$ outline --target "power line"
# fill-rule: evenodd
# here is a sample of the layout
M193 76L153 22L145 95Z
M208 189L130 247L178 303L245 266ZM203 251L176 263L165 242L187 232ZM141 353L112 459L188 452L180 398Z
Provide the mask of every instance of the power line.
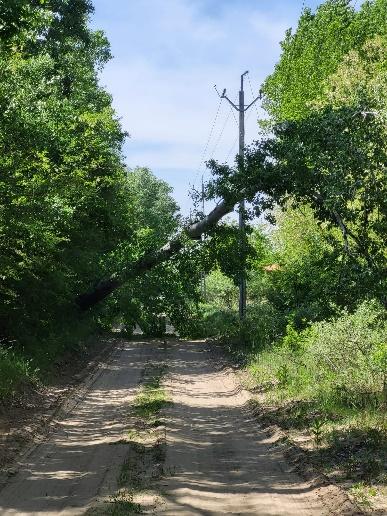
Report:
M225 159L226 164L227 163L238 141L239 137L239 135L237 135L234 140L232 145ZM246 122L248 121L252 113L252 111L249 111L246 118ZM235 119L235 114L234 117Z
M213 134L216 123L218 118L222 103L223 99L221 98L219 103L217 109L211 128L208 136L206 144L203 151L194 181L194 185L196 182L197 178L200 173L210 142Z
M239 137L239 135L238 134L235 138L233 143L226 157L225 162L227 163L231 154L233 151L235 147Z
M215 153L221 140L226 127L232 113L234 115L233 110L231 106L230 109L226 118L223 125L215 144L213 149L211 153L210 154L211 157L214 158ZM234 117L235 119L235 114Z
M222 126L219 134L215 142L212 152L208 153L208 159L205 159L210 143L212 137L216 131L215 130L217 120L220 114L221 105L219 103L217 111L210 133L205 149L202 155L201 162L195 177L194 184L195 184L199 175L201 171L202 166L204 162L214 158L215 153L219 145L230 118L231 113L235 123L238 128L238 122L235 116L234 111L231 106ZM235 102L236 102L238 95L235 96Z
M249 84L252 97L253 100L254 98L254 94L250 78L249 73L247 76ZM259 114L257 104L254 104L255 109L257 114L257 118L259 118Z

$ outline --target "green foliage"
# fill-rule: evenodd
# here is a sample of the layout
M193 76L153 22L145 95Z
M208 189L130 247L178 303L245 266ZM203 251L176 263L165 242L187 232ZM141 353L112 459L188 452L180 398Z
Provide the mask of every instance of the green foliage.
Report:
M265 107L274 121L278 122L303 119L309 116L313 110L313 101L323 95L326 79L336 72L339 65L347 54L354 49L359 49L365 44L367 40L378 34L387 35L387 20L385 14L387 10L387 2L383 0L364 2L358 13L347 0L328 0L321 4L314 14L309 8L305 8L300 18L295 32L287 31L285 39L282 43L282 54L273 74L266 79L263 89L265 96Z
M159 317L165 310L177 320L183 317L192 298L197 298L196 276L188 272L193 260L192 248L172 263L161 266L138 282L129 284L104 305L81 317L74 305L77 296L103 277L120 272L144 253L163 245L176 231L180 223L177 206L171 196L171 188L146 169L127 170L123 163L122 147L125 137L111 103L111 97L98 83L98 73L110 57L109 45L103 33L89 29L88 18L93 9L89 0L37 0L32 2L13 0L0 7L0 287L0 338L12 343L16 354L31 358L44 376L57 355L71 348L76 352L79 341L85 342L99 328L108 329L119 316L131 328L136 320L145 325L150 333L160 333ZM11 380L13 367L7 362L6 368Z
M245 153L245 159L233 168L213 162L209 163L215 178L208 186L208 197L222 196L231 201L238 199L238 193L243 191L258 215L275 207L309 208L313 219L322 229L322 250L315 249L324 263L314 262L322 277L321 285L330 285L329 280L339 279L343 297L337 301L342 306L364 294L365 290L372 296L385 301L385 250L387 186L385 164L387 160L386 131L387 107L386 103L387 69L386 63L387 33L386 20L387 4L385 0L366 1L360 10L356 12L346 0L329 0L322 4L314 15L308 8L303 12L296 32L287 34L280 60L273 75L268 78L264 86L266 107L270 116L266 123L270 129L262 139ZM303 297L307 290L300 289L299 298Z
M354 407L372 404L379 406L381 401L380 396L383 390L385 377L387 373L386 364L374 360L386 338L387 332L387 322L385 312L382 307L375 302L363 302L353 314L344 313L338 320L316 323L310 336L304 363L311 371L317 387L316 391L321 398L328 397L333 397L340 402Z
M15 353L14 351L0 348L0 399L3 398L12 396L23 387L37 382L37 371L32 366L29 360L22 356Z
M261 301L248 306L245 320L241 323L240 334L241 337L252 352L258 352L277 340L283 333L285 323L285 319L282 313L277 310L275 306L263 298Z
M179 208L172 196L172 188L165 182L156 178L150 170L145 168L137 168L128 172L128 186L131 193L131 201L135 207L135 211L132 224L138 228L139 237L142 238L141 244L142 250L155 249L164 244L167 238L171 236L177 230L180 218L178 214Z
M311 431L314 439L315 445L320 446L322 442L324 434L324 426L326 422L325 420L320 418L316 418L313 423L311 427Z
M207 303L223 309L235 309L237 304L238 289L232 280L218 269L216 269L209 274L206 278L206 301Z
M249 261L248 284L248 306L246 320L222 329L229 349L240 360L247 363L259 389L283 412L282 425L309 429L317 445L316 456L330 461L335 452L343 458L348 475L360 475L367 480L380 474L382 464L373 447L374 435L385 444L385 409L387 402L386 337L386 278L387 184L386 177L387 149L387 0L367 0L357 11L348 0L326 0L314 12L305 8L296 29L286 34L279 63L263 85L264 103L269 118L261 122L261 137L232 167L212 161L208 164L214 176L205 193L207 200L222 197L231 203L240 200L241 191L251 208L247 216L263 214L272 227L255 229L248 239L256 253Z
M239 326L237 313L235 311L208 304L200 304L197 309L192 311L190 315L183 325L179 329L180 336L194 338L215 338L230 339L237 334Z
M377 491L374 487L366 485L364 482L357 482L351 489L351 493L354 498L359 505L364 508L372 508L372 498L377 495Z
M364 269L353 256L348 256L340 246L341 238L339 230L318 222L310 207L305 206L294 209L288 208L282 212L276 213L277 225L271 236L272 244L271 263L278 263L278 268L262 275L262 267L258 267L251 272L253 295L257 297L264 296L288 317L298 329L303 328L308 321L320 320L335 314L338 306L354 307L362 297L379 291L379 279L373 278L368 269Z
M225 275L233 280L234 284L237 285L240 277L244 272L245 267L244 264L252 260L255 254L255 249L251 244L248 236L252 231L252 227L246 226L246 233L242 235L236 223L231 223L225 222L217 225L217 227L213 228L203 244L202 257L205 272L208 272L216 267Z
M113 316L119 314L129 332L137 321L145 333L152 336L161 336L165 330L165 314L169 316L173 324L178 327L191 309L191 304L198 300L198 280L200 273L200 265L195 258L196 244L186 246L178 257L156 267L146 274L128 282L117 294L109 299L105 309ZM167 183L158 179L146 168L138 168L129 172L127 177L129 205L131 220L132 239L124 239L109 257L109 266L107 270L124 270L132 262L147 252L157 249L163 245L177 232L180 222L180 217L177 206L171 195L172 189Z
M144 424L152 426L155 421L157 422L160 412L169 402L167 394L161 383L167 371L167 365L162 363L158 364L150 363L146 365L144 372L144 377L141 389L134 401L134 414L138 417L142 419Z
M12 31L5 34L0 43L0 127L0 164L1 172L0 231L1 235L0 252L0 332L7 338L15 339L28 348L56 331L62 321L73 318L71 305L75 295L103 272L105 256L131 233L129 213L127 208L125 171L121 162L121 146L124 136L112 109L110 96L98 86L97 71L104 63L110 52L103 36L87 28L87 15L90 11L89 1L37 3L35 7L29 2L12 2L2 13ZM18 21L10 25L10 18Z
M384 349L387 326L385 311L376 301L363 302L352 314L344 311L341 316L330 321L317 322L299 333L291 325L287 325L287 331L283 339L273 346L258 354L251 362L250 369L253 375L263 384L270 382L288 391L289 395L299 398L315 398L323 405L334 405L352 408L360 408L373 405L375 408L382 407L384 383L387 371L385 363L375 359L378 355L380 348Z

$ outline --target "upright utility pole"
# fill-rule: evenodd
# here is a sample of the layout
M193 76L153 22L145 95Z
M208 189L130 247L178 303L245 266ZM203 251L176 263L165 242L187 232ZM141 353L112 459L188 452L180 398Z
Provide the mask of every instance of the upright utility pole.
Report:
M206 275L204 271L202 273L202 281L201 279L202 287L202 296L204 301L206 301L206 296L207 298L206 291ZM202 203L202 210L203 218L205 214L205 210L204 189L204 179L202 174L201 183ZM203 233L200 240L204 241L205 237Z
M244 92L244 77L248 72L241 75L241 82L239 94L239 156L242 161L244 155L245 139L245 115ZM240 277L239 286L239 315L242 320L245 316L246 310L246 302L247 296L245 270L245 264L243 261L243 269ZM239 220L240 240L241 252L243 252L243 248L245 235L245 220L244 216L245 208L245 201L244 199L240 202L239 209Z
M250 104L246 106L244 100L244 76L248 74L248 70L241 75L241 79L239 95L239 105L234 104L226 95L226 89L223 90L222 95L217 94L222 98L226 99L231 105L235 109L239 112L239 156L241 164L243 161L245 142L245 113L260 97L260 95L253 100ZM247 292L246 287L245 268L243 263L243 269L239 283L239 315L242 320L245 316L246 312L246 296ZM245 202L243 199L239 205L239 228L241 237L240 240L241 252L245 236Z

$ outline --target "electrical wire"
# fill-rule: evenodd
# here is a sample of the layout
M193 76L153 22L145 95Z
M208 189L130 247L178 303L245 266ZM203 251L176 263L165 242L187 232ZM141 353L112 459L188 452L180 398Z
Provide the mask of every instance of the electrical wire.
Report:
M254 94L249 74L247 76L250 87L250 89L252 96L252 100L254 100ZM257 117L258 118L259 118L259 114L257 105L255 102L254 106L256 111Z
M205 158L214 130L220 111L223 99L224 98L220 98L220 99L214 119L211 128L203 151L201 157L200 161L195 178L193 184L194 186L200 173L203 164L205 160Z
M230 156L234 149L238 140L239 137L239 133L235 138L235 139L226 157L225 162L227 163L230 157Z
M214 158L215 153L222 138L224 132L229 120L231 115L233 112L234 109L231 105L227 116L225 120L221 130L214 146L211 153L210 154L211 158Z
M207 151L210 145L210 142L214 132L216 124L217 119L218 119L221 107L221 103L219 103L216 115L213 123L211 129L209 137L201 158L200 165L197 171L194 181L193 186L197 183L197 179L201 172L202 166L204 162L214 158L215 153L220 143L227 125L229 121L231 113L237 128L238 126L238 122L235 116L234 108L231 106L222 126L219 134L215 142L212 152L208 153L208 159L206 159ZM237 93L234 100L234 105L236 102L238 97ZM202 172L202 177L206 172L207 171Z
M239 137L239 125L235 115L234 108L232 107L230 107L233 118L238 129L238 133L234 140L234 141L226 157L225 162L227 163L230 156L236 144ZM238 94L237 93L234 99L234 104L236 104L238 96Z
M238 133L234 140L234 141L225 159L226 164L227 163L236 145L239 138L239 133ZM252 113L252 111L249 111L245 120L246 123L249 119Z

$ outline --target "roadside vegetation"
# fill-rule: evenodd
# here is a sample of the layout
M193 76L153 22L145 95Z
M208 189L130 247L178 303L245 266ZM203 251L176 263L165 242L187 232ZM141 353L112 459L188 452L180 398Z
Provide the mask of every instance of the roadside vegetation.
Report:
M166 363L156 363L158 364L148 363L143 374L143 381L140 390L135 399L133 407L135 415L141 423L144 428L153 428L161 425L159 418L161 410L169 403L168 396L165 389L161 383L167 372L168 367Z
M93 9L90 0L19 0L0 8L0 400L13 396L27 385L44 380L65 351L76 355L83 346L91 345L95 335L121 323L129 334L137 321L147 335L162 336L166 314L181 336L219 339L249 374L262 413L289 431L296 430L309 435L314 445L308 452L310 459L353 480L359 498L385 481L387 376L386 310L387 112L387 0L368 0L355 8L348 0L325 0L315 12L305 7L295 29L285 32L280 60L261 88L266 116L257 127L256 142L232 165L211 161L207 164L212 176L201 192L194 192L196 207L188 221L181 217L169 186L144 168L126 169L122 150L125 138L109 94L98 84L99 73L111 56L106 36L88 26ZM219 202L229 210L243 197L247 201L245 237L231 221L208 227L204 240L191 239L184 227L203 218L201 200ZM148 384L137 399L137 414L150 422L165 400L159 385ZM114 278L103 302L89 304L94 308L82 311L76 303L78 296L101 284L101 278ZM237 280L246 273L249 298L246 317L240 322L237 311ZM161 263L150 259L177 234L182 234L177 250ZM143 258L144 266L136 277L126 273Z
M282 55L273 73L263 85L267 118L261 121L261 141L248 149L245 161L234 169L215 162L209 163L215 176L208 186L207 197L226 196L243 187L247 192L251 184L262 194L251 193L247 220L258 214L261 220L251 225L244 245L227 246L227 240L208 237L209 245L217 246L216 267L207 277L206 297L192 318L193 324L186 334L220 341L234 359L247 373L247 385L256 393L254 411L265 423L278 425L303 445L309 460L329 475L352 486L352 494L365 506L372 505L386 480L387 442L387 407L386 226L387 102L387 3L381 0L366 2L356 11L347 1L325 1L315 13L305 8L295 31L288 31L282 44ZM240 322L238 315L238 267L230 267L234 260L247 265L248 300L246 318ZM228 231L238 231L232 224L228 224Z
M334 283L324 276L334 273L332 266L320 268L326 258L328 264L331 259L332 248L324 246L324 232L313 218L310 209L300 210L288 209L277 218L277 225L273 228L256 228L251 235L251 242L257 248L256 260L251 266L247 280L249 294L246 318L240 323L238 312L238 289L234 282L218 269L207 277L207 298L197 313L193 337L206 337L211 341L220 342L233 361L243 371L242 382L255 393L251 408L258 419L265 425L278 425L303 448L310 462L332 478L353 487L351 494L366 507L372 506L378 494L385 492L387 451L386 385L387 375L387 318L383 301L365 291L363 297L359 296L340 302L344 288L338 288L339 274L346 274L341 261L337 261L337 278ZM304 231L299 230L305 223L305 216L309 219Z
M75 355L85 346L93 345L98 334L121 322L130 329L137 320L148 334L160 333L159 314L166 311L177 319L196 295L196 281L188 281L188 272L175 261L155 268L148 275L130 283L93 311L80 313L74 299L105 275L121 269L147 250L159 247L173 235L181 223L178 207L171 196L171 188L144 167L129 171L125 165L122 149L126 136L112 107L112 97L98 83L100 72L111 56L108 42L102 32L90 30L89 22L93 9L90 0L27 0L3 3L0 8L0 399L13 397L28 384L44 381L62 356L70 351ZM189 274L189 278L195 280L195 264Z
M111 443L112 446L124 445L126 450L126 458L121 467L117 480L117 488L115 492L105 499L101 500L87 511L87 515L100 515L123 516L129 514L140 514L152 512L161 502L160 496L154 487L154 482L166 474L165 467L165 430L162 419L163 417L162 410L171 402L162 384L168 369L167 364L162 361L158 362L148 362L145 366L135 399L128 408L127 420L128 430L121 440Z
M122 465L118 480L118 491L111 497L106 507L107 513L116 516L127 514L140 514L158 502L158 497L153 490L153 482L165 474L165 430L162 420L162 411L170 402L165 389L162 385L162 381L167 371L167 364L161 363L148 363L144 369L142 382L133 404L130 409L130 428L123 442L128 443L130 447L126 461ZM143 503L139 502L139 496L143 500L144 496L148 498L148 506L144 507Z

